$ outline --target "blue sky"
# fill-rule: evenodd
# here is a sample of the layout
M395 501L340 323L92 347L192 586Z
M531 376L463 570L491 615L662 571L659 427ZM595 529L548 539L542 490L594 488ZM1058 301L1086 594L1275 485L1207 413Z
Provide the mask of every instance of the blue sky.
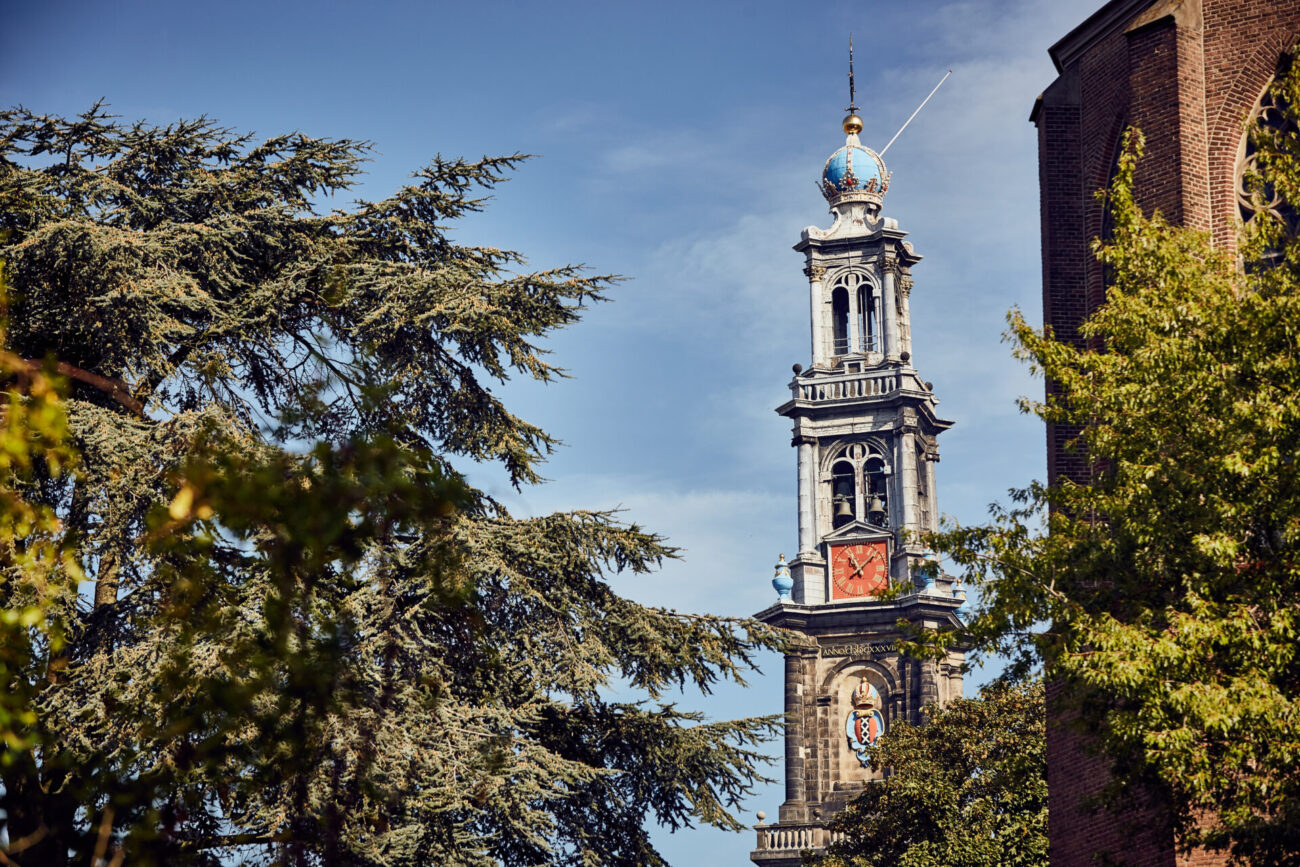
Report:
M548 346L574 378L548 386L514 381L502 390L514 408L567 443L545 469L552 483L516 495L491 468L473 470L473 478L521 514L614 506L685 550L657 576L612 579L616 589L643 602L717 614L750 615L775 599L769 581L776 556L795 549L794 459L787 422L771 410L785 399L791 364L808 362L806 283L794 245L803 226L830 224L815 183L825 158L843 142L847 36L854 33L864 143L880 149L949 67L954 74L885 156L894 179L884 205L923 255L912 296L914 362L958 424L940 440L940 509L966 524L981 520L988 503L1045 472L1042 429L1015 411L1015 397L1042 391L1000 340L1007 308L1019 305L1033 321L1041 319L1036 137L1027 117L1034 98L1055 76L1045 49L1102 4L1100 0L1026 0L780 3L772 2L427 3L229 2L218 4L48 0L14 5L0 34L0 103L71 115L103 96L119 115L162 123L206 114L240 130L368 139L377 147L359 196L383 197L434 155L534 154L483 213L463 223L458 240L521 250L536 269L574 261L629 277L605 304ZM720 718L781 711L781 665L771 658L749 688L683 701ZM658 836L667 857L679 864L744 863L754 837L694 830ZM779 783L763 790L745 809L775 814L783 793ZM975 671L966 692L989 675Z

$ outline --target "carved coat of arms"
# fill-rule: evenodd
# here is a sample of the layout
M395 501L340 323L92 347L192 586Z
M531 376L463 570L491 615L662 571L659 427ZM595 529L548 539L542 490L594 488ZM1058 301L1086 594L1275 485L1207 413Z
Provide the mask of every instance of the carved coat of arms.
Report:
M854 752L863 766L869 765L869 753L884 732L884 718L881 711L882 701L876 688L863 677L852 695L852 709L846 719L845 730L850 749Z

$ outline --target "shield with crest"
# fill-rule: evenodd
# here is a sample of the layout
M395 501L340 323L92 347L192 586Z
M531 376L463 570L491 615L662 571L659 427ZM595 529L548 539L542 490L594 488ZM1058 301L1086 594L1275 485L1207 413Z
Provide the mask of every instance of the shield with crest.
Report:
M882 701L876 688L863 677L852 695L852 709L846 718L845 731L849 746L864 767L869 765L869 752L875 745L884 731L884 718L881 711Z

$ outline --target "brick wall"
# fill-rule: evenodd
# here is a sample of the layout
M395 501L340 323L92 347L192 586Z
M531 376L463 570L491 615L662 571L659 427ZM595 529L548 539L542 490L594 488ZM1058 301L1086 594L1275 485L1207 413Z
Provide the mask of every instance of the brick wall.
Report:
M1061 336L1073 335L1084 317L1104 299L1103 274L1088 245L1103 232L1104 211L1094 195L1111 178L1121 134L1128 124L1141 128L1147 138L1147 156L1137 171L1138 200L1148 212L1159 209L1170 220L1213 232L1215 242L1231 248L1235 239L1235 169L1243 136L1242 122L1275 72L1278 57L1300 38L1300 4L1292 0L1151 0L1131 21L1123 21L1079 52L1041 96L1031 118L1038 126L1045 321ZM1133 6L1133 2L1114 0L1107 8ZM1049 437L1049 455L1059 450Z
M1170 220L1212 233L1216 245L1235 246L1236 167L1243 138L1243 122L1274 74L1279 56L1300 40L1300 2L1283 0L1112 0L1051 49L1061 75L1042 93L1030 118L1038 128L1044 319L1057 335L1074 340L1082 320L1105 299L1104 275L1090 252L1090 241L1103 233L1104 210L1093 194L1105 186L1113 172L1122 131L1130 124L1144 131L1148 148L1135 178L1138 202L1148 212L1159 210ZM1130 867L1205 867L1227 863L1222 855L1200 851L1179 855L1159 809L1150 805L1107 805L1110 811L1091 808L1108 776L1108 765L1085 750L1086 735L1073 730L1058 687L1049 691L1048 762L1052 867L1094 866L1099 850ZM1050 425L1047 431L1048 478L1087 478L1085 457L1064 448L1076 431Z
M1058 682L1048 686L1047 696L1049 715L1046 744L1049 790L1049 858L1051 865L1094 865L1108 858L1127 867L1176 867L1172 834L1162 812L1147 804L1127 804L1122 806L1103 802L1099 795L1108 780L1108 764L1088 753L1086 733L1077 731ZM1194 865L1200 867L1221 863L1216 860ZM1177 867L1194 867L1191 863L1178 862Z

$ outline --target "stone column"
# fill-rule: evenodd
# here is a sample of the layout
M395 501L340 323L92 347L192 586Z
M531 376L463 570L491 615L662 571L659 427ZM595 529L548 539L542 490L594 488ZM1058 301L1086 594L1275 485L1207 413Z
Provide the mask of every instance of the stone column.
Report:
M899 696L898 719L912 722L911 712L912 708L911 694L912 682L911 672L913 664L911 660L905 656L899 658L897 671Z
M897 456L895 466L895 471L899 479L897 487L900 495L898 519L894 522L894 527L902 527L915 534L920 528L917 488L918 470L915 442L916 430L911 424L904 424L895 440Z
M796 437L798 462L797 466L798 516L798 539L800 556L815 553L816 540L815 533L815 495L816 484L813 448L814 440L804 437Z
M896 440L891 443L893 451L889 456L888 474L885 479L885 489L887 493L887 510L886 525L893 534L895 543L891 546L893 555L898 554L902 536L898 531L901 526L902 512L902 498L899 484L900 480L898 457L898 444ZM896 559L892 556L889 565L890 583L895 584L901 582L904 577L896 567Z
M928 525L933 530L937 530L939 526L939 514L937 499L936 477L935 466L936 460L927 455L923 463L922 472L926 473L927 504L930 511Z
M958 699L963 697L963 686L962 665L964 658L958 655L950 655L949 660L950 679L949 690L949 695L950 699Z
M922 708L939 702L939 697L937 679L937 664L932 660L927 660L922 663L920 704Z
M805 270L810 280L811 366L815 368L825 367L827 360L827 350L825 338L825 317L823 313L823 289L822 280L827 270L824 266L812 264Z
M898 304L900 311L900 327L901 351L907 353L909 357L909 363L915 366L915 360L912 356L912 346L910 320L910 294L913 284L912 278L907 274L901 274L898 280Z
M848 308L848 353L861 352L858 316L857 291L846 291Z
M897 361L900 353L900 339L896 281L897 283L898 266L896 260L888 259L882 264L883 278L884 351L887 360Z
M786 720L784 744L785 751L786 799L779 810L779 822L784 823L806 821L807 815L804 750L805 728L804 723L804 672L805 662L810 656L815 657L816 648L797 648L785 653L785 712Z

